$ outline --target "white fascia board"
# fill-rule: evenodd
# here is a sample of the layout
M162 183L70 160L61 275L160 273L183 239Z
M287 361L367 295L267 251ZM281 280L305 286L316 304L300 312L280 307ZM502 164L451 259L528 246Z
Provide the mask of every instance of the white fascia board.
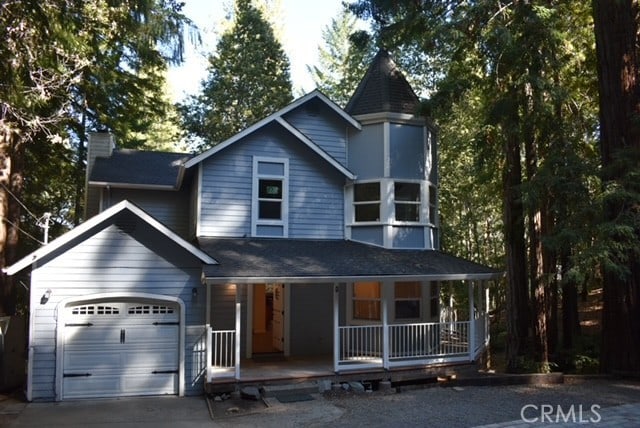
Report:
M214 259L179 236L132 203L126 200L124 200L83 223L46 245L33 252L12 265L1 270L6 274L11 276L74 240L80 236L101 225L107 222L114 216L124 210L129 210L158 231L201 260L204 264L219 264Z
M353 180L357 176L354 174L337 161L311 140L294 127L281 117L274 119L296 137L316 153L328 162L348 178Z
M281 117L296 108L314 98L320 99L328 106L337 113L352 126L360 130L361 126L359 122L345 112L338 106L330 100L318 90L315 90L294 101L280 110L259 121L235 135L198 155L192 158L184 164L184 168L189 168L201 162L220 151L276 119Z
M274 283L321 283L334 282L343 283L358 282L381 281L450 281L473 280L497 280L504 276L504 272L497 272L495 273L461 274L410 275L346 276L322 276L300 277L221 277L205 276L203 279L206 284L214 285L231 284Z
M123 189L142 190L156 190L173 191L178 190L178 187L170 185L154 185L144 184L128 183L108 182L104 182L90 181L88 186L99 187L106 187Z

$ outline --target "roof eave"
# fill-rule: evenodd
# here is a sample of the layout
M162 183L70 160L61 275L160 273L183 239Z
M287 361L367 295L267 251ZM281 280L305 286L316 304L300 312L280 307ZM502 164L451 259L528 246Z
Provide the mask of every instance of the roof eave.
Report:
M127 200L124 200L93 217L46 245L34 251L12 265L1 269L4 273L10 276L19 272L66 245L86 233L108 221L114 216L124 210L129 210L151 226L202 261L202 262L211 266L219 263L203 251L197 248L183 239L138 207Z
M504 277L504 272L495 272L493 273L477 273L455 274L424 274L420 275L416 274L402 275L370 275L348 276L341 275L313 276L295 276L235 277L203 276L205 284L240 284L263 283L275 282L290 283L311 283L344 282L389 281L437 281L496 280Z
M314 98L317 98L321 100L342 117L351 125L357 129L361 129L361 125L351 116L341 109L318 90L315 90L294 101L280 110L255 123L237 134L185 162L184 167L188 169L196 165L218 152L238 141L262 127L296 108Z
M348 178L353 180L356 179L356 175L354 174L332 157L323 150L320 147L281 117L278 117L274 119L288 131L301 141L317 154L321 156L326 161L332 165L336 169Z
M159 190L170 191L177 190L180 188L175 185L159 185L147 184L131 183L113 182L93 181L89 181L88 184L89 186L102 187L107 187L124 189L141 190Z

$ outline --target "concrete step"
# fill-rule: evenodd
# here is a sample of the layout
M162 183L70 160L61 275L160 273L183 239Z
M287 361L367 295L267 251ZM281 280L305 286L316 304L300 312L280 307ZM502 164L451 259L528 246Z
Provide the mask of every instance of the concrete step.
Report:
M316 382L293 382L293 383L266 385L262 386L263 392L264 397L274 397L278 395L287 394L311 394L319 392L319 384Z

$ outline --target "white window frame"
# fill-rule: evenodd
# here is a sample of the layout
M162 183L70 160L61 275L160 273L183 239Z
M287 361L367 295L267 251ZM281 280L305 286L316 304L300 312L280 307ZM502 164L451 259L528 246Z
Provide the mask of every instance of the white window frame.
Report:
M348 283L347 292L347 300L348 304L347 309L347 318L349 321L349 325L375 325L382 324L382 308L385 290L384 281L361 281L364 282L377 282L380 289L380 298L376 299L375 298L367 299L354 299L354 286L355 282ZM380 307L380 319L377 320L371 319L356 318L354 312L354 302L359 300L379 301Z
M394 320L398 321L405 322L413 321L414 322L423 320L424 310L424 283L421 281L394 281L392 285L393 289L393 298L392 302L393 306ZM396 311L396 301L417 301L419 306L418 307L418 316L409 318L399 317ZM412 283L414 282L419 285L420 295L416 297L405 298L396 296L395 288L398 283Z
M422 180L400 179L393 179L391 188L392 196L392 205L393 209L392 211L391 222L395 224L401 225L405 224L410 225L424 225L423 209L424 205L424 197L423 182ZM414 184L418 185L419 190L418 191L419 201L396 201L395 196L395 186L397 183ZM396 217L396 204L415 205L418 207L418 221L410 220L398 220Z
M265 157L253 156L253 163L252 203L252 213L251 232L253 237L258 236L257 231L259 226L281 226L283 230L283 235L260 235L260 237L288 237L288 210L289 188L288 184L289 180L289 159L285 158ZM282 180L281 216L280 220L272 219L259 219L259 183L261 179L265 179ZM259 174L259 163L275 163L283 165L283 175L263 174Z
M383 187L383 180L368 180L366 181L361 181L353 183L352 198L351 202L353 209L353 215L352 222L357 225L378 224L384 222L383 197L385 190ZM372 183L378 184L379 197L378 200L357 201L355 200L356 190L356 186L361 185L374 184ZM379 220L372 220L360 221L356 219L356 207L360 205L372 205L377 203L378 207Z

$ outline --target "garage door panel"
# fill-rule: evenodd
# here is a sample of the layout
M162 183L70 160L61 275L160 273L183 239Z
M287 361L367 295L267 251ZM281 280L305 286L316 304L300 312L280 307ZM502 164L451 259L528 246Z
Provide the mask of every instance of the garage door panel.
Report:
M150 325L148 326L133 326L126 329L126 343L133 344L142 342L147 343L173 343L179 331L178 325L164 326L156 326Z
M66 326L65 330L66 342L66 346L80 345L82 346L94 344L98 346L102 346L114 343L119 343L121 339L121 332L117 325L103 326L94 326Z
M67 308L64 335L65 339L64 358L63 398L87 398L141 395L176 394L178 390L179 346L179 311L176 305L164 305L130 302L108 302Z
M96 370L105 369L116 370L122 366L122 357L121 352L116 351L106 352L101 352L98 358L94 352L78 351L73 351L65 350L64 360L65 368L65 373L70 372L76 372L80 370L86 370L92 372Z
M122 356L123 358L123 366L128 367L145 367L150 369L149 371L160 369L164 370L169 369L176 369L179 363L178 356L175 351L145 352L136 351L138 352L124 352Z

